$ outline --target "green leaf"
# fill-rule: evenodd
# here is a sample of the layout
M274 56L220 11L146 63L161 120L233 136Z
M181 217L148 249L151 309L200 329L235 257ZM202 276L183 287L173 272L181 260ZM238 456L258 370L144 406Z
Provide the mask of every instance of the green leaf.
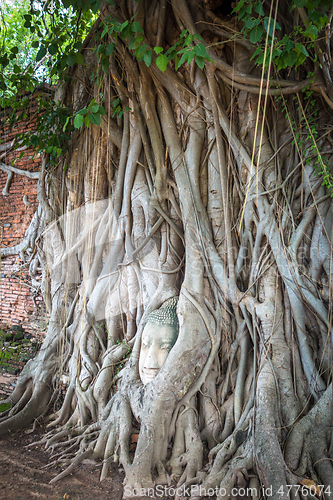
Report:
M10 49L12 54L16 55L17 53L18 55L19 50L17 46L15 46Z
M192 50L188 52L187 60L187 64L190 64L193 59L196 55L194 50ZM199 57L200 59L200 56L196 56Z
M152 59L152 51L148 50L144 53L143 58L143 59L147 67L149 67L151 63Z
M263 27L260 23L260 25L254 26L251 30L249 34L250 39L251 43L256 44L261 38L263 34Z
M94 124L98 126L100 126L101 122L101 115L99 114L88 114L88 118L92 124Z
M294 5L295 5L300 8L304 7L308 2L308 0L295 0L293 1Z
M112 25L112 30L113 30L117 33L119 33L121 30L121 24L118 22L114 22L113 27ZM110 30L109 33L110 35Z
M67 66L73 66L76 62L76 54L71 54L66 57L66 62Z
M274 22L274 19L270 17L265 17L264 20L264 27L269 36L273 38L274 32L274 24L277 29L277 27Z
M189 34L186 38L184 42L185 47L186 46L189 46L193 41L193 35L191 34Z
M9 60L6 54L0 59L1 66L2 65L4 67L5 67L9 64Z
M196 56L195 59L195 61L199 68L202 70L204 67L205 62L203 58L199 56Z
M98 0L94 3L93 4L91 10L92 10L95 15L99 9L101 5L101 0Z
M104 73L108 73L109 68L110 64L110 61L109 60L104 58L101 63L102 68L104 72Z
M306 58L307 56L308 58L309 54L306 49L304 45L299 43L296 43L295 46L296 50L297 50L302 53Z
M113 108L112 117L115 117L113 116L118 115L118 117L121 110L121 107L119 106L117 106Z
M65 131L67 126L70 119L70 116L68 116L62 130L63 130L64 133Z
M36 60L37 62L41 60L46 54L46 49L43 45L39 50L36 56Z
M248 17L249 13L250 15L252 11L252 3L247 4L249 5L244 5L240 10L238 14L239 19L242 20Z
M261 65L263 65L264 61L264 53L260 53L256 61L256 64L260 66Z
M133 36L129 41L129 47L128 45L129 50L132 50L133 48L136 44L136 40Z
M250 29L259 24L260 24L260 19L257 18L257 19L249 17L245 22L245 27L248 29Z
M111 56L113 53L114 48L114 44L112 43L108 45L107 46L105 50L105 54L108 56Z
M195 55L199 56L204 58L208 56L206 48L204 44L200 43L198 44L196 44L194 48Z
M99 104L95 103L97 104L93 104L95 105L91 106L90 111L92 113L97 113L99 109Z
M39 46L39 41L34 41L31 43L31 47L34 48L38 48Z
M157 57L156 62L156 64L159 69L163 72L165 71L169 60L168 59L165 55L161 54Z
M245 0L240 0L235 7L232 12L233 13L237 12L244 6Z
M106 112L103 106L101 104L99 107L98 113L103 116L107 113Z
M131 26L131 29L133 33L140 32L143 34L144 34L144 31L139 22L133 22Z
M55 55L56 54L58 50L58 46L54 43L53 42L50 46L49 44L48 51L51 55Z
M303 33L304 35L308 37L313 41L317 38L318 34L318 30L316 26L312 24L310 24Z
M300 53L297 55L297 59L295 63L295 67L296 69L299 65L304 64L302 63L306 60L306 56L302 53Z
M322 13L324 12L320 11L311 11L307 14L309 15L309 19L313 22L312 23L316 25L319 30L323 28L329 21L327 16Z
M287 67L287 66L284 60L283 56L281 56L275 59L275 61L276 67L278 71Z
M83 56L79 51L78 54L77 52L75 56L76 58L76 63L79 64L84 64L84 60Z
M188 56L188 52L187 51L183 53L181 58L179 62L179 66L177 67L179 67L186 61Z
M285 50L287 51L291 51L294 47L294 43L291 39L287 39L289 40L286 42Z
M84 118L82 114L77 114L74 119L74 127L77 128L81 128L82 124L83 126Z
M294 50L293 50L285 54L283 58L286 65L286 66L291 67L294 65L297 59L297 52Z
M122 31L123 30L129 25L129 20L126 20L121 26L120 30Z
M281 49L275 48L274 48L272 52L272 59L274 59L279 56L281 55L282 51Z
M0 413L2 413L6 411L11 408L11 404L9 403L4 403L0 404Z
M137 48L135 52L138 58L141 60L144 55L145 51L146 53L147 48L147 44L145 42L144 44Z
M259 1L254 5L254 8L255 12L259 14L260 16L264 16L264 12L262 3L263 2Z
M108 31L109 27L108 24L104 29L101 35L101 39L105 36Z
M143 44L143 36L141 35L137 35L137 36L132 38L134 39L135 48L137 48L142 45L146 47L147 46L144 42Z
M154 47L154 50L156 54L159 54L163 52L163 48L161 47Z

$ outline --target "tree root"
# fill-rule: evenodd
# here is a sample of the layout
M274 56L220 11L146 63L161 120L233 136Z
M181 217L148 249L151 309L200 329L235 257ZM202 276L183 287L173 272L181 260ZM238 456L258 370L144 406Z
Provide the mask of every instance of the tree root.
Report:
M51 387L46 382L38 381L35 386L33 394L27 403L21 408L19 412L0 423L0 435L15 430L26 427L37 418L44 413L49 403L51 395ZM4 402L10 402L10 398Z
M310 474L317 483L327 486L332 485L333 469L332 458L329 453L329 449L332 437L332 384L330 384L324 394L308 414L301 419L293 428L287 440L285 454L286 463L294 473L301 477Z

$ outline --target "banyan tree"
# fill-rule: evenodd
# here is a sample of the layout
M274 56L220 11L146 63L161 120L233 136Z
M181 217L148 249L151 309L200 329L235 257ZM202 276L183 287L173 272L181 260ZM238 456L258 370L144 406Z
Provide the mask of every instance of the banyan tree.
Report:
M87 458L101 463L101 480L107 475L111 461L117 461L125 469L125 495L160 484L199 485L206 490L218 487L217 498L230 495L233 488L250 487L254 498L270 487L273 499L333 494L332 376L332 140L332 2L267 0L263 2L191 0L123 0L101 3L98 16L77 57L56 89L55 102L68 108L75 126L65 152L54 164L45 153L38 185L39 208L31 227L30 273L41 267L44 299L48 312L48 332L38 356L27 363L0 419L0 433L22 428L44 415L49 423L44 441L52 451L50 462L64 466L57 481ZM130 446L132 434L138 434L135 450Z

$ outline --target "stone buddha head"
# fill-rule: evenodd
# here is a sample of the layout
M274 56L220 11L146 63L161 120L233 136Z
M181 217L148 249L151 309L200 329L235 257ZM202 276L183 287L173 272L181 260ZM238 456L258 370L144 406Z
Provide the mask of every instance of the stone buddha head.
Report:
M140 354L139 361L139 372L141 380L144 385L152 381L156 376L164 364L171 349L175 343L178 335L178 320L176 312L178 297L174 297L169 299L158 309L152 312L147 318L145 326L142 333Z

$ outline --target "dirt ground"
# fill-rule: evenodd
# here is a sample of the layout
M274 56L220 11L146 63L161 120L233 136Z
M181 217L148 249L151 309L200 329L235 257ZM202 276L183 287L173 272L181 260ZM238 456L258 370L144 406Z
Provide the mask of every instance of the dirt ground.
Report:
M86 464L77 467L71 475L50 486L49 481L60 471L56 466L49 468L44 468L49 462L48 454L41 445L26 448L30 443L40 440L44 429L40 428L30 435L23 432L19 432L0 437L0 500L33 500L37 499L54 500L104 500L109 499L118 500L122 498L122 489L123 474L114 466L105 480L101 484L99 477L101 466Z
M16 432L10 435L0 436L0 500L34 500L38 499L53 500L121 500L123 488L122 484L124 475L116 465L112 466L108 476L102 483L99 479L101 465L83 464L75 469L71 475L50 486L49 481L61 471L56 466L45 468L49 461L49 455L42 445L37 445L27 448L29 444L39 441L45 431L43 427L39 427L32 434L24 431ZM17 376L4 373L0 373L0 400L11 392L16 381Z
M51 486L48 482L63 470L56 466L47 467L50 461L50 454L43 445L37 444L28 447L28 445L40 441L45 433L45 426L38 426L33 433L31 424L28 429L12 433L8 435L0 436L0 500L33 500L37 499L48 500L121 500L123 496L123 488L124 472L118 469L118 465L112 464L110 468L108 477L101 483L99 479L102 465L96 465L88 461L75 468L73 473ZM18 376L0 371L0 404L12 391ZM175 495L161 494L152 498L162 500L175 500ZM149 499L149 497L142 497L138 495L135 500ZM211 496L208 500L215 500L216 496ZM209 497L201 497L202 500Z

